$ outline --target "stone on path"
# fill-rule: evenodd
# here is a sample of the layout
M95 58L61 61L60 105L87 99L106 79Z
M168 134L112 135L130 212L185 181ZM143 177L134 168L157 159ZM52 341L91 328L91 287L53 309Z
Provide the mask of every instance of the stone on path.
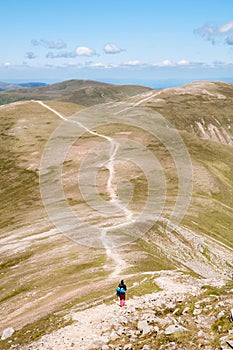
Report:
M2 333L1 340L4 340L10 337L11 337L14 332L14 329L11 327L4 329Z
M188 331L188 329L182 326L178 325L171 325L167 327L165 331L165 334L168 335L175 333L179 333Z

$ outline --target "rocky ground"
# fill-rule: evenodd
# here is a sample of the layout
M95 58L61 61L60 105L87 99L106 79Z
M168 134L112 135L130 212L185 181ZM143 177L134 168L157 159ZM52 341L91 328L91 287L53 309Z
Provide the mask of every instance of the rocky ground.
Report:
M111 301L110 304L102 303L84 310L78 311L74 309L65 317L72 318L72 324L44 336L38 340L24 347L12 345L11 349L24 350L107 350L111 349L120 350L141 349L145 350L160 349L203 349L207 350L220 349L224 350L231 349L233 345L233 324L229 319L229 313L233 304L232 292L233 294L232 283L228 283L226 287L225 281L220 279L215 280L201 279L179 272L163 271L154 275L145 277L140 283L144 283L146 279L152 278L161 289L157 292L141 296L135 296L127 301L125 307L121 308L117 300Z

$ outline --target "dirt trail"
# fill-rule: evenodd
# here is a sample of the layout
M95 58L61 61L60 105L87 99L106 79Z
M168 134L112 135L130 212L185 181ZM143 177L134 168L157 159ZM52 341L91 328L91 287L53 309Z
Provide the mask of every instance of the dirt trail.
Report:
M106 165L109 171L109 175L107 183L107 190L110 197L110 201L116 208L121 210L125 217L125 223L117 225L111 227L111 229L116 228L119 226L127 225L128 223L132 222L132 212L130 211L118 200L117 195L113 186L113 181L115 172L114 169L114 164L115 158L119 145L117 141L110 137L91 130L87 127L81 123L75 120L71 120L65 117L55 109L49 106L43 102L34 100L34 101L50 111L66 122L70 122L78 124L82 128L89 133L93 135L104 139L110 143L109 160ZM102 230L101 239L103 246L106 250L107 258L108 256L107 262L111 267L113 262L114 266L114 271L110 274L109 279L115 278L121 274L122 270L126 268L127 264L117 252L118 251L113 251L107 242L106 237L107 228Z

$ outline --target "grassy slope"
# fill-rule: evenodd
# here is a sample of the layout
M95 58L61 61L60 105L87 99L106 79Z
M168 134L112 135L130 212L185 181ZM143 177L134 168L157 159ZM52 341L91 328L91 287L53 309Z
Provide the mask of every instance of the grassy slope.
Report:
M114 86L108 87L103 86L97 87L93 86L86 88L81 89L77 91L67 94L61 97L61 101L67 101L81 104L87 106L91 106L96 104L109 102L114 101L119 101L126 98L152 90L141 86L131 85L121 85L119 86Z
M90 277L94 281L99 280L104 275L104 271L96 271L96 267L103 266L106 257L101 252L78 246L53 230L53 225L48 219L40 198L38 171L41 156L46 142L51 133L61 122L59 118L38 104L31 102L3 106L0 111L1 149L1 181L4 185L1 190L1 221L0 236L1 240L0 279L0 289L1 293L0 304L4 307L0 323L0 328L11 324L17 327L34 319L39 318L56 308L58 304L63 304L76 297L82 297L84 293L91 293L80 289L90 283ZM67 103L61 103L57 102L56 109L67 116L77 111L83 107ZM28 300L25 308L23 300ZM51 100L50 106L55 107Z
M232 114L233 96L232 94L233 88L232 84L216 83L211 86L207 86L210 93L215 94L215 97L195 91L195 84L186 85L196 94L179 94L171 93L171 89L163 92L157 97L165 100L161 103L154 103L153 101L147 104L154 110L159 112L166 118L179 130L191 156L193 164L194 176L194 187L192 203L184 221L187 226L204 233L208 234L230 246L233 247L233 239L231 233L233 209L233 180L232 176L233 170L233 150L231 146L226 145L210 140L206 140L200 137L200 131L197 127L196 121L202 122L205 125L211 124L220 129L225 128L228 133L232 135L233 120ZM221 94L225 95L225 99L218 98L216 94ZM204 83L202 88L206 88Z
M60 307L52 303L55 297L61 304L73 299L91 298L93 287L85 289L95 273L96 283L107 273L102 269L105 259L101 252L75 245L58 235L40 238L37 234L50 230L53 226L48 221L40 200L38 177L39 160L46 141L51 133L60 122L58 118L37 104L31 102L6 106L0 109L1 141L1 183L5 184L1 194L2 229L0 237L5 238L15 235L12 246L1 255L1 303L6 306L6 315L13 313L16 304L19 309L25 297L30 307L24 314L30 319L37 318ZM179 129L190 153L194 167L194 189L192 202L182 224L201 233L205 233L228 245L233 247L233 240L231 236L233 199L232 182L232 147L202 139L193 130L190 126L197 116L213 122L212 113L219 117L222 124L229 123L232 101L214 100L209 97L179 96L168 96L166 105L159 107L150 103L151 108L159 111ZM174 264L170 261L150 242L137 241L130 247L123 248L122 253L131 266L128 270L129 273L170 268L174 268ZM177 193L176 171L166 150L158 141L145 137L143 142L154 152L163 165L166 177L173 178L168 184L168 191L171 201L165 209L168 213ZM81 108L74 104L55 101L48 101L49 105L68 116ZM135 203L140 201L145 188L144 177L134 180L135 190ZM139 131L134 129L132 135L137 142L143 139ZM21 319L20 315L11 316L19 327ZM21 229L19 236L16 228L25 227L23 235ZM37 315L32 316L35 307L39 310ZM42 310L43 305L49 305L49 310ZM114 136L115 130L109 129L109 134ZM52 290L54 294L52 298L48 295ZM17 242L22 239L26 239L27 245L25 241ZM156 226L153 231L158 234ZM14 244L19 243L16 250Z
M17 101L33 100L58 100L75 103L88 106L100 103L118 100L151 90L150 88L139 86L130 85L124 86L119 86L95 81L83 80L70 80L46 86L35 88L26 88L3 92L0 92L0 105Z

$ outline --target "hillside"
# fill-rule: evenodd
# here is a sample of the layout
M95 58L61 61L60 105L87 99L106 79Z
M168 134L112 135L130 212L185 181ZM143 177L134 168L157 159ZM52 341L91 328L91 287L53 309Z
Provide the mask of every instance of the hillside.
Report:
M41 86L45 86L47 85L46 83L36 82L22 83L18 84L10 83L0 82L0 91L12 90L26 88L33 88Z
M219 82L211 83L201 81L192 83L180 88L169 89L165 89L157 93L152 94L151 98L143 103L143 106L147 107L162 114L165 118L171 122L180 133L189 151L192 161L194 180L194 188L191 206L188 213L191 216L187 222L188 226L202 233L206 233L232 246L231 234L233 197L232 188L233 183L232 175L233 171L232 164L233 126L232 103L233 105L233 85Z
M233 258L232 224L233 220L233 157L232 146L233 138L232 127L233 85L217 82L195 82L182 87L157 91L140 87L119 86L83 81L70 81L50 86L22 90L17 98L22 98L24 90L28 100L5 104L0 107L1 154L0 159L1 189L0 266L1 274L0 281L2 316L0 322L0 335L4 328L11 326L18 330L22 329L24 341L28 342L42 334L67 324L71 321L65 317L73 308L78 310L103 301L103 290L105 290L104 301L111 303L116 284L120 278L125 278L133 296L135 283L142 284L141 295L158 291L158 285L150 279L165 270L173 278L180 273L193 281L201 293L201 286L222 285L232 278ZM0 349L8 349L12 343L0 342ZM40 330L38 335L31 334L36 327ZM144 281L145 273L151 277ZM37 92L34 99L32 90ZM104 96L97 96L104 91Z
M71 102L88 106L100 103L108 102L123 99L152 89L145 87L133 85L119 86L96 81L86 80L71 80L53 84L47 86L19 89L19 85L16 90L0 92L0 105L1 105L18 101L33 100L54 100ZM16 89L13 85L11 89Z

